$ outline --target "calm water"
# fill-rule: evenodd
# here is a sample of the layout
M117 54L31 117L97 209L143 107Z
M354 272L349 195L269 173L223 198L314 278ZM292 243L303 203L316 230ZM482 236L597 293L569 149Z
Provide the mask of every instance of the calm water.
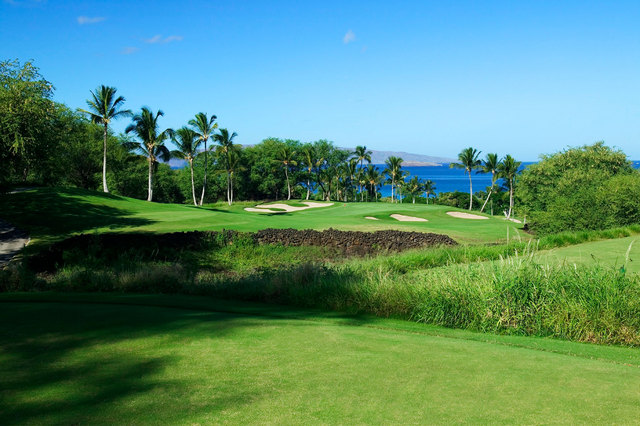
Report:
M432 180L435 184L435 193L459 191L469 192L469 181L468 176L463 169L451 169L448 164L440 166L403 167L402 169L410 173L410 177L417 176L424 180ZM474 192L485 189L491 185L491 174L477 174L473 171L472 178L473 188ZM383 196L390 196L391 192L391 185L384 185L381 192ZM383 171L384 165L376 165ZM533 163L523 163L523 167ZM500 186L500 180L496 183Z

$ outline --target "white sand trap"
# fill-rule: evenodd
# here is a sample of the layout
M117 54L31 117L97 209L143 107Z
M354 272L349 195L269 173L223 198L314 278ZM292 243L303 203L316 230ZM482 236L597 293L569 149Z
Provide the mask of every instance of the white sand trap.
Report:
M429 220L422 218L416 217L403 215L399 214L391 214L390 217L395 219L399 221L408 222L426 222Z
M379 219L375 217L368 216L366 217L365 218L365 219L372 220L379 220Z
M254 208L251 207L243 209L246 211L253 212L262 212L275 213L292 212L310 209L313 208L327 207L332 205L335 203L328 203L310 202L306 201L301 203L306 205L302 207L291 206L283 203L267 204L259 205ZM282 210L272 210L273 208Z
M269 208L257 208L247 207L249 208L244 208L244 210L249 212L268 213L285 213L284 211L268 209Z
M461 212L447 212L447 215L458 218L465 219L481 220L490 219L487 217L473 214Z
M522 221L514 218L509 218L511 219L506 219L508 220L518 224L522 223Z

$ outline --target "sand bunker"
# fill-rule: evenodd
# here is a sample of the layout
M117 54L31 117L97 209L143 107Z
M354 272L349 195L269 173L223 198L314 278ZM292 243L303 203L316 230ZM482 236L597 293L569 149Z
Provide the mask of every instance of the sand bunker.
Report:
M250 207L243 209L246 211L252 212L267 213L279 213L292 212L314 208L327 207L332 205L335 203L328 203L310 202L306 201L301 203L306 205L302 207L291 206L283 203L267 204L259 205L254 208ZM274 209L280 209L278 210L272 210Z
M374 217L370 216L366 216L365 219L372 220L379 220L379 218Z
M490 219L487 217L473 214L461 212L447 212L447 215L449 215L453 217L464 219L468 219L481 220Z
M399 221L414 222L426 222L429 220L422 218L416 217L403 215L399 214L393 214L389 216Z
M523 221L513 218L509 218L511 219L506 219L515 223L521 224L522 222Z

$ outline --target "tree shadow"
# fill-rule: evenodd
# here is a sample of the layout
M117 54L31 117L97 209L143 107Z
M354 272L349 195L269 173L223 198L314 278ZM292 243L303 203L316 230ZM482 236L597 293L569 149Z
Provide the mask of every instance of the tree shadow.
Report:
M0 312L0 394L0 424L65 423L117 423L132 424L143 422L185 421L199 412L214 416L227 408L248 404L262 396L251 384L250 378L238 375L232 392L216 383L212 383L211 395L206 404L190 404L191 385L198 384L184 378L185 372L178 369L184 359L172 352L172 345L181 344L173 339L192 339L195 327L198 336L205 335L213 341L233 335L239 327L252 327L255 323L242 315L137 306L52 303L4 303Z
M44 188L33 191L5 195L0 198L0 213L1 217L19 228L28 232L33 237L40 239L54 239L74 233L88 232L94 229L107 227L113 230L130 227L138 227L154 223L152 220L130 216L135 212L109 205L112 201L126 200L121 197L110 194L73 188ZM87 200L86 196L91 196L93 200Z

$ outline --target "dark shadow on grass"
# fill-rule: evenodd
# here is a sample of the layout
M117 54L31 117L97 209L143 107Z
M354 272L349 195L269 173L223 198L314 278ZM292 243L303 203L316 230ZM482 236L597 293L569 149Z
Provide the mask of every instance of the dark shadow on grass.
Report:
M175 340L183 341L205 336L213 340L233 334L237 328L255 325L255 321L243 319L243 315L227 314L137 306L51 303L9 303L2 306L0 319L0 424L60 424L97 423L128 424L171 421L184 422L199 411L214 415L231 406L247 404L260 398L260 394L251 387L248 377L238 377L237 391L231 394L213 381L210 401L206 406L189 404L193 383L180 374L165 374L179 365L179 355L160 355L171 353L171 345L180 345ZM148 352L144 343L125 344L138 338L154 339ZM168 402L158 401L157 397L166 397ZM153 346L162 345L160 351Z
M96 228L108 227L113 230L130 227L137 227L154 223L147 219L130 217L131 211L85 200L81 197L91 196L105 201L120 200L124 198L110 194L73 188L44 188L37 191L5 195L0 198L0 214L2 218L18 227L27 231L33 237L41 239L55 239L74 233L89 232Z

